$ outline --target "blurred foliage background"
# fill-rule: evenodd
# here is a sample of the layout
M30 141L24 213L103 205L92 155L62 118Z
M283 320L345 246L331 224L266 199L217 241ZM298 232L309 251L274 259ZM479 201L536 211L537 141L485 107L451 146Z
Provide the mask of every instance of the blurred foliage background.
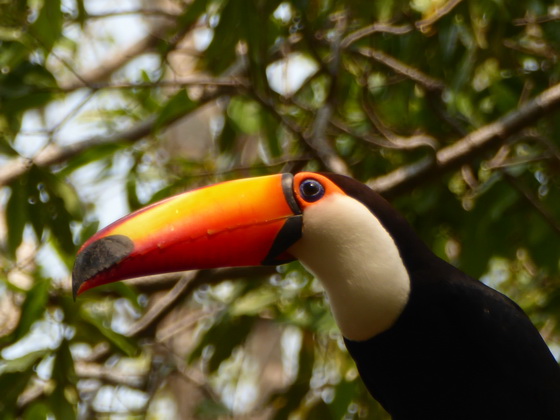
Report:
M183 190L228 179L298 170L325 170L348 174L379 190L400 209L437 254L518 301L540 330L556 357L560 352L560 114L554 109L560 100L560 5L549 0L287 0L124 0L0 0L0 419L134 419L388 419L387 415L367 394L346 351L317 282L296 263L276 268L228 269L145 278L103 287L72 300L69 275L78 246L99 228L134 209Z

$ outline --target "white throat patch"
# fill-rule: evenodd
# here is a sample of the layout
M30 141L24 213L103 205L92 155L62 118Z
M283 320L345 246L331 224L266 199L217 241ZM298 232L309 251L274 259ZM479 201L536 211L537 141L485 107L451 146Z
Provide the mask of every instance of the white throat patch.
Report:
M410 280L395 243L390 235L375 216L360 202L350 197L340 194L334 194L304 209L302 238L289 249L290 253L299 259L304 266L320 280L326 291L337 323L344 337L357 341L366 340L390 328L395 322L404 309L410 293Z

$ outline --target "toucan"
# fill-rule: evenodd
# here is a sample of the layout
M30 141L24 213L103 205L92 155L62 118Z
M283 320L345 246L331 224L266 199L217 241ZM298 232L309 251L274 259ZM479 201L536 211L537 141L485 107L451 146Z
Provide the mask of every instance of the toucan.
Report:
M78 253L72 275L74 296L98 285L145 275L194 269L281 264L297 259L323 284L333 314L348 349L368 390L395 420L560 419L560 368L538 331L520 307L507 297L464 273L435 255L417 235L402 215L378 194L365 185L349 177L330 173L301 172L294 175L286 173L224 182L186 192L141 209L104 228L84 243Z

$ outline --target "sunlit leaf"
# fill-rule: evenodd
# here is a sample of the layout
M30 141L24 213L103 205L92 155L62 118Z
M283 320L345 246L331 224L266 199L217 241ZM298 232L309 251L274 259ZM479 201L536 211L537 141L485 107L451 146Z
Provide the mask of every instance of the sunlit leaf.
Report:
M41 279L36 281L32 288L27 292L26 297L22 305L20 321L17 328L14 332L14 336L16 340L26 335L33 323L41 318L45 312L50 282L44 279Z

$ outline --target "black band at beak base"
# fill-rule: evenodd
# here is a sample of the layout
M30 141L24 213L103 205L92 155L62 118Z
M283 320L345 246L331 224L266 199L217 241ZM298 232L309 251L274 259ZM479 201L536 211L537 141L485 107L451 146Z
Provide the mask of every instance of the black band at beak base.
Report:
M283 173L281 179L284 196L289 207L294 212L294 216L287 219L274 241L267 255L261 263L263 265L278 265L291 261L286 259L278 259L288 248L301 238L302 233L303 221L302 211L294 195L293 188L293 175L289 173Z
M277 258L282 254L292 245L300 239L302 235L303 219L303 215L296 215L287 219L274 241L268 254L261 263L263 265L277 265L289 262L289 260L281 259Z

